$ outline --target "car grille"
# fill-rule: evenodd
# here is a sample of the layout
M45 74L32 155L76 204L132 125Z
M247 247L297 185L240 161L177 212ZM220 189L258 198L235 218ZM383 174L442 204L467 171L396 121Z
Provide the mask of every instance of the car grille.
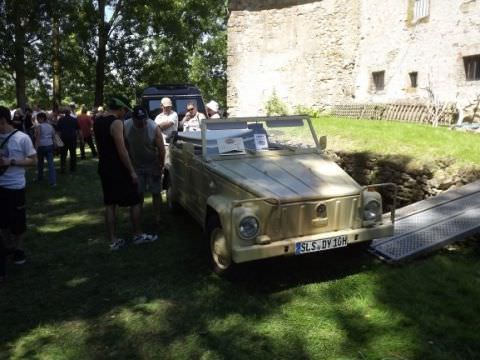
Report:
M273 240L281 240L287 238L309 235L346 229L358 228L361 223L358 210L359 202L359 196L350 196L352 197L337 198L324 201L315 201L281 205L278 207L273 207L268 220L267 219L266 234ZM318 216L317 209L320 204L326 205L326 217Z

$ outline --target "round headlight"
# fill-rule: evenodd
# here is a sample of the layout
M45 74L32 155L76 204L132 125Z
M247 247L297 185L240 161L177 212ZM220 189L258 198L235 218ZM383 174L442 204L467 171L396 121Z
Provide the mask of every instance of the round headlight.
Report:
M239 232L240 236L244 239L251 239L255 237L258 233L259 231L259 225L258 221L255 217L249 216L247 216L240 221L239 226Z
M376 218L381 215L381 205L378 201L374 200L370 200L364 207L364 220L369 221L378 219Z

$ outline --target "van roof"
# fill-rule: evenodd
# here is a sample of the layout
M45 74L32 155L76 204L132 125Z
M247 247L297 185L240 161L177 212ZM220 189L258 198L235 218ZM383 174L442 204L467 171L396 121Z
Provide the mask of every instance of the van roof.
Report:
M165 84L163 85L153 85L146 88L143 92L142 96L150 96L161 95L159 96L166 95L164 96L171 95L201 95L200 90L196 86L189 84Z

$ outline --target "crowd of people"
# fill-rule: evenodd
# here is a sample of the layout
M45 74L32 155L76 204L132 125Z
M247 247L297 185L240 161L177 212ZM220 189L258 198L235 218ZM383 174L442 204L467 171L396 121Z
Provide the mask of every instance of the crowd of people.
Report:
M56 111L43 111L37 106L33 109L11 111L0 105L0 283L5 278L7 258L12 257L14 263L20 265L26 262L26 258L23 243L26 231L25 174L26 168L36 166L36 182L43 182L45 162L48 170L48 182L51 187L57 187L57 176L53 157L60 156L60 174L67 174L67 153L69 157L69 173L76 173L77 150L79 146L81 159L86 159L85 144L89 146L92 157L98 157L98 173L101 181L105 211L105 220L110 250L117 251L128 243L116 235L115 220L118 207L129 207L133 231L132 243L137 245L157 240L158 235L143 233L141 223L142 210L145 192L151 192L156 221L160 221L160 211L162 184L162 176L166 152L165 147L177 131L199 131L203 118L220 118L218 102L212 101L206 104L206 114L199 112L195 102L188 102L185 116L179 121L178 114L174 111L171 99L167 97L161 99L161 113L153 119L149 119L146 109L139 105L132 107L125 97L119 95L109 98L107 112L101 106L89 112L83 105L77 113L75 103Z

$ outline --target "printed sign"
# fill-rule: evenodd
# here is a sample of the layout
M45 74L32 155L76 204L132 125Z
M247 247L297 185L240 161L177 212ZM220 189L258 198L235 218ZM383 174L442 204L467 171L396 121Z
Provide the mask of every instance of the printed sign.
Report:
M254 134L254 137L255 147L257 151L261 151L268 150L268 143L267 138L265 134Z
M237 137L233 138L228 138L218 139L217 142L218 149L220 154L228 154L245 153L245 149L243 141L244 140L240 137Z

